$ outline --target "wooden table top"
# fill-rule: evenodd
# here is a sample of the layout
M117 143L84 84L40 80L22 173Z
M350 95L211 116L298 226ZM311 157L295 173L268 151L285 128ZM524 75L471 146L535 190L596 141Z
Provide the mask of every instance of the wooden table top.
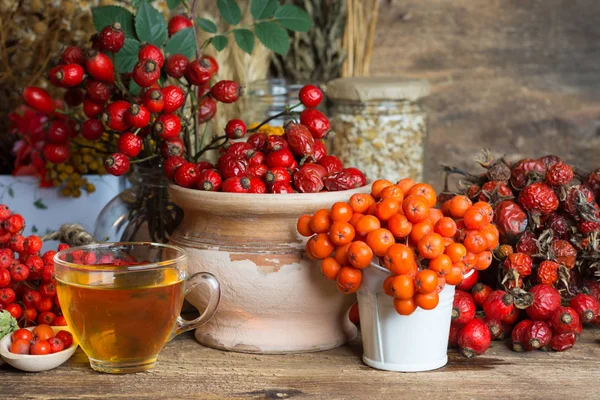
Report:
M68 362L51 371L34 374L20 372L7 365L0 367L0 399L87 399L110 398L135 399L286 399L374 399L378 398L457 399L600 399L600 381L597 376L600 371L600 329L587 328L573 349L562 353L544 352L514 353L503 342L494 342L485 355L468 360L454 351L449 352L449 365L439 370L425 373L399 373L380 371L368 367L361 362L362 347L359 341L333 350L317 353L267 356L227 352L204 347L197 343L190 333L182 335L166 345L160 356L157 367L151 372L128 375L112 375L97 373L90 369L86 355L79 349Z

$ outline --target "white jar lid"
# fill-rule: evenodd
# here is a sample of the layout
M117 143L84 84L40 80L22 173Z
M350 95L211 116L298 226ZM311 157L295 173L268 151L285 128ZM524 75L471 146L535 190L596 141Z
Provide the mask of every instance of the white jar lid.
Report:
M425 80L396 77L352 77L350 78L339 78L332 81L327 84L325 89L328 97L333 100L357 101L361 102L375 100L407 100L414 101L427 96L431 90L429 82Z

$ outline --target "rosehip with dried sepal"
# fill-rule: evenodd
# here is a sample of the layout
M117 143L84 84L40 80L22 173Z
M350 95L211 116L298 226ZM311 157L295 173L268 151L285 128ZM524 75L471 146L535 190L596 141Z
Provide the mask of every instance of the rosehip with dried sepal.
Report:
M100 115L103 111L104 109L104 105L93 101L89 99L84 99L83 104L83 111L86 117L91 118L89 119L95 118Z
M269 169L265 176L265 180L268 185L273 185L277 183L281 183L290 184L292 178L290 174L286 168L282 167L275 167Z
M103 104L109 101L112 93L112 89L110 85L99 81L88 79L86 82L86 94L89 99L93 101L98 103Z
M85 55L81 47L75 46L67 46L63 51L61 55L61 59L64 64L78 64L83 66L85 63Z
M244 137L246 133L247 129L245 124L242 120L238 119L231 119L227 124L225 128L225 132L226 136L230 139L239 139Z
M504 328L502 323L499 319L491 318L486 316L484 319L484 322L488 328L490 332L492 340L499 338L503 333Z
M65 145L60 145L49 143L43 146L43 154L46 161L57 164L60 164L64 162L69 158L70 154L69 148Z
M164 56L161 50L156 46L152 44L145 44L141 46L141 47L138 53L138 60L147 60L145 59L153 60L157 65L159 70L163 67L164 63Z
M550 323L552 328L555 332L560 334L565 333L575 332L579 325L579 316L573 308L569 307L559 306L552 315L550 319ZM12 278L12 272L11 275Z
M294 185L297 190L302 193L316 193L321 191L324 187L323 179L327 173L324 167L318 164L304 164L299 170L294 173L293 178Z
M214 73L213 70L213 66L208 59L203 57L192 61L188 64L187 69L185 73L186 80L192 85L201 86L207 84L211 79Z
M97 39L102 50L107 52L114 53L118 52L124 46L125 40L125 34L121 27L120 22L116 22L111 25L104 27L98 35Z
M112 130L120 132L124 131L130 128L130 125L126 117L131 106L131 103L123 100L118 100L107 105L106 110L102 114L100 118L102 122L106 125Z
M169 20L168 25L168 36L171 37L176 33L183 29L190 28L193 26L192 21L186 17L182 15L175 15Z
M163 112L168 113L172 113L179 109L183 105L185 101L185 95L182 89L176 86L170 85L172 86L165 86L162 90L163 97L164 101L164 107Z
M163 111L165 103L163 95L161 89L152 89L145 92L143 96L143 100L142 101L144 106L152 113L159 113Z
M213 98L209 97L204 97L200 102L198 110L198 123L204 123L211 120L217 112L217 102Z
M236 176L229 178L224 181L222 187L222 192L241 193L248 193L250 186L250 178L246 177Z
M164 139L172 139L178 137L181 131L181 122L178 116L174 114L161 114L156 120L154 124L153 129L155 134Z
M266 133L262 132L256 132L258 133L254 133L248 137L247 141L255 150L260 151L264 151L266 148L267 139L268 135Z
M48 114L54 112L55 108L55 104L52 98L48 92L44 89L37 87L26 87L23 92L23 98L26 104L35 110L44 113Z
M518 162L512 169L510 182L513 188L520 190L530 181L537 176L544 177L546 173L547 167L542 161L530 159L525 159Z
M305 107L310 108L314 108L318 106L321 102L323 98L323 93L317 86L311 85L306 85L302 87L299 93L299 100Z
M550 320L554 313L561 305L561 296L557 289L549 285L543 284L539 284L532 287L529 292L533 297L532 304L528 307L526 309L527 314L531 319L536 320L546 321Z
M545 181L548 184L552 186L559 186L566 185L572 181L574 177L574 172L572 168L568 165L562 162L558 162L547 169L549 170L546 172Z
M83 138L91 141L95 141L99 139L103 135L104 129L102 123L97 119L88 119L82 123L80 131Z
M50 125L47 133L48 139L51 143L58 144L65 144L68 140L70 135L69 132L69 128L67 124L63 121L53 121Z
M216 171L212 169L205 169L199 173L198 186L199 190L209 191L213 191L217 192L221 189L223 182L222 176Z
M264 182L259 178L254 177L250 177L250 187L248 191L250 193L259 194L263 194L267 192L267 188Z
M311 156L314 152L315 141L307 127L301 124L291 122L285 125L285 137L292 152L301 157Z
M464 325L470 321L475 317L475 310L476 312L475 304L470 294L464 291L460 290L456 290L455 292L452 311L452 323Z
M494 318L501 319L505 318L510 315L513 310L514 305L513 302L514 299L512 295L501 290L496 290L491 293L483 304L483 308L487 316Z
M167 75L173 78L178 79L182 78L185 74L189 64L189 59L185 56L181 54L175 54L168 57L165 62L165 71Z
M265 180L268 172L269 171L267 166L263 164L259 164L261 165L250 165L247 172L248 176L258 178L262 180Z
M173 156L183 156L185 153L185 148L183 140L179 137L178 137L167 140L163 140L160 146L161 155L166 158Z
M186 163L186 161L183 157L179 156L173 156L166 158L166 159L163 166L164 171L167 178L172 179L174 178L175 171L182 165Z
M276 135L272 135L267 137L266 144L266 151L268 152L272 152L277 151L283 149L289 149L289 145L287 141L284 137Z
M321 165L327 170L328 175L343 171L343 164L341 160L336 156L332 155L325 155L318 163Z
M199 178L197 170L195 164L190 162L186 162L186 163L182 165L175 171L174 178L175 183L182 187L189 188L196 186Z
M266 158L263 152L252 150L247 150L245 157L247 159L249 166L253 166L264 165L265 159Z
M280 182L274 183L271 187L269 192L275 194L288 194L295 193L295 192L292 186L288 183Z
M217 101L224 103L232 103L238 100L238 99L243 93L243 87L238 84L237 82L228 80L223 80L218 82L211 88L210 93L213 98Z
M523 345L527 351L532 350L539 349L543 348L548 345L551 339L552 335L552 330L546 322L542 321L533 321L533 323L527 326L523 333Z
M514 253L507 258L504 262L504 269L507 274L511 274L513 270L522 278L528 276L532 273L532 259L530 255L523 253Z
M78 64L68 64L64 65L59 65L53 68L49 72L49 81L55 86L63 88L68 88L72 87L77 86L83 81L85 72L82 66Z
M104 163L107 172L115 176L120 176L128 172L130 167L130 163L128 158L125 154L121 153L114 153L107 157Z
M578 294L570 300L569 306L576 311L579 316L581 321L585 323L591 322L599 315L600 311L600 304L597 298L591 295L587 294L580 293Z
M93 78L100 81L111 84L115 82L114 66L110 57L103 53L92 49L88 51L85 66L86 72Z
M537 212L544 214L549 214L557 210L559 206L559 198L551 187L544 183L537 182L525 187L519 194L518 199L519 203L525 210Z
M512 350L518 352L522 352L528 350L532 350L532 348L526 345L526 339L525 337L527 332L533 324L533 321L527 319L519 322L513 329L511 334L512 344Z
M129 157L134 157L138 156L142 149L142 139L130 132L126 132L119 136L117 143L117 147L119 152Z
M127 111L126 115L126 119L129 125L133 128L143 128L147 126L150 122L151 116L150 112L147 108L142 105L132 104L130 108Z
M565 351L573 347L575 343L577 338L577 334L570 332L572 333L554 334L549 342L549 346L552 350L560 352L561 351Z
M153 84L157 82L160 77L160 68L157 62L151 59L145 59L138 61L134 67L132 77L136 84L143 88L152 86Z
M228 179L234 177L239 177L247 175L248 166L248 162L243 158L235 154L227 153L220 157L218 161L218 169L221 173L224 179Z
M458 341L458 345L463 355L468 358L483 354L489 348L491 341L491 334L488 328L481 318L475 318L465 325L459 334Z
M342 171L331 174L325 177L323 180L325 187L328 191L339 191L348 190L360 187L355 179L353 174L346 170L342 170Z
M300 122L308 128L314 138L317 139L329 138L334 134L331 130L330 123L327 117L323 113L318 110L309 108L302 111L300 115Z

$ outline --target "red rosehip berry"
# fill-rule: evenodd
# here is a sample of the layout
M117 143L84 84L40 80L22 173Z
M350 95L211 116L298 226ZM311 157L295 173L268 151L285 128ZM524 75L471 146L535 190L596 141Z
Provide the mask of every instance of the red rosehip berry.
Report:
M98 116L102 113L104 109L104 105L93 101L89 99L84 99L83 104L83 110L85 115L89 118L94 118Z
M83 49L77 46L69 46L61 53L61 59L64 64L78 64L82 66L85 64L85 55Z
M106 110L101 114L101 120L111 129L120 132L124 131L130 128L130 125L126 118L128 111L131 107L131 103L121 100L120 100L110 103L106 106Z
M181 131L181 124L180 120L178 116L174 114L161 114L156 120L153 127L154 133L160 137L164 139L172 139L178 137Z
M321 165L327 170L328 175L343 171L343 164L341 160L336 156L330 155L325 155L318 163Z
M64 144L68 141L69 137L69 127L65 122L61 121L53 121L49 127L47 135L50 142L56 144Z
M456 290L453 303L452 314L452 323L462 324L463 325L467 323L472 320L475 316L476 307L472 297L470 293L460 290Z
M198 111L199 123L204 123L212 119L216 113L217 109L217 102L213 99L209 97L205 97L205 98L201 100Z
M262 194L267 192L267 189L265 184L261 179L254 177L250 177L250 187L248 191L248 193Z
M551 317L550 322L554 331L559 334L564 333L568 333L576 331L580 323L579 316L575 310L571 307L567 307L559 306L554 312ZM12 272L11 275L12 278Z
M44 89L37 87L26 87L23 92L23 98L26 104L37 111L48 114L54 112L55 108L55 104L52 98L48 92Z
M248 176L253 177L259 178L264 181L268 172L268 168L265 164L262 164L258 165L250 165L248 169Z
M86 94L89 99L97 103L103 104L109 101L112 93L112 87L106 83L90 79L88 79L85 84L86 90Z
M549 285L543 284L537 284L528 291L533 297L533 302L526 310L527 314L531 319L545 321L549 320L561 304L561 296L557 289Z
M552 336L552 331L550 327L546 322L542 321L533 321L532 324L528 324L528 328L524 330L523 337L523 345L525 346L525 350L530 350L539 349L545 347L549 343Z
M91 141L95 141L99 139L103 135L104 129L102 123L97 119L88 119L82 123L81 128L81 135L86 139Z
M294 185L297 190L302 193L318 193L324 188L324 184L323 180L328 172L320 164L304 164L301 168L294 173L293 178Z
M217 101L225 103L232 103L238 100L238 99L243 93L243 88L236 81L223 80L218 82L211 88L210 93L213 98Z
M179 137L177 137L167 140L163 140L160 146L160 150L163 157L167 158L173 156L183 156L185 153L185 148L183 140Z
M253 150L248 150L245 156L248 162L249 166L265 165L264 164L265 160L265 156L263 152Z
M266 148L267 139L268 135L266 133L262 132L256 132L258 133L254 133L248 137L247 141L255 150L260 151L264 151Z
M138 60L144 60L149 59L155 61L158 66L158 71L164 64L164 56L161 50L157 46L150 44L144 44L140 49L138 56Z
M549 167L547 172L545 178L546 183L552 186L558 186L565 185L569 183L573 180L574 176L574 171L569 165L559 162Z
M491 293L483 304L483 308L487 316L501 320L509 316L512 312L514 307L513 300L513 296L501 290L496 290Z
M166 59L165 66L165 70L168 76L178 79L182 78L185 74L189 64L189 59L185 56L181 54L175 54L170 56Z
M168 113L174 112L180 108L184 104L185 100L185 95L182 89L176 86L165 86L162 90L163 97L164 101L164 107L163 112Z
M203 55L203 56L201 59L209 60L207 61L211 64L210 68L210 72L213 74L215 74L218 72L219 68L217 61L211 56L209 55Z
M563 334L554 334L549 342L549 346L552 350L557 351L565 351L573 347L576 341L577 337L576 333L565 333Z
M316 162L320 162L320 161L323 157L327 156L327 150L325 144L320 140L315 140L314 151L312 155L313 160Z
M122 134L119 138L117 143L118 151L124 154L129 157L134 157L138 156L142 149L142 139L130 132L127 132Z
M126 114L126 118L129 125L134 128L143 128L147 126L150 122L151 115L148 109L142 105L134 104L128 109Z
M327 117L323 113L318 110L314 109L306 109L301 112L300 117L300 122L307 127L315 139L319 139L328 138L332 136L333 132L330 127L330 123Z
M270 168L277 167L282 167L287 168L292 166L294 161L294 157L291 151L286 148L270 152L267 156L266 163Z
M490 318L486 316L484 319L484 322L490 331L491 336L492 340L497 338L501 336L504 330L502 322L498 319Z
M542 161L530 159L525 159L518 162L512 169L511 174L511 178L510 183L515 189L520 190L530 181L532 177L545 176L547 167Z
M63 98L65 103L71 107L76 107L82 104L85 97L83 90L77 87L73 87L67 89L64 94Z
M265 180L268 185L273 185L277 183L283 183L290 184L292 179L290 173L286 168L282 167L275 167L270 169L269 169L265 176Z
M143 105L152 113L159 113L163 111L165 102L164 103L164 98L161 89L152 89L145 92L143 96Z
M102 50L107 52L114 53L118 52L123 47L125 40L125 33L121 28L121 24L118 22L116 22L111 25L104 27L98 35L97 39Z
M114 66L110 57L103 53L92 49L88 51L85 66L87 73L93 78L100 81L111 84L114 83L115 78L114 71Z
M504 269L506 273L511 273L511 270L517 272L521 278L528 276L532 273L532 258L528 254L522 253L514 253L509 256L504 262Z
M106 170L111 174L115 176L120 176L128 172L130 167L130 163L128 158L125 154L119 153L114 153L107 157L104 163Z
M285 127L285 133L289 146L293 153L301 157L311 156L314 152L315 141L311 133L308 128L301 124L289 123Z
M245 124L242 120L238 119L233 119L229 121L226 126L225 129L226 136L230 139L239 139L244 137L247 129Z
M199 178L197 170L195 164L190 162L186 162L186 163L177 168L174 175L174 182L180 186L187 188L190 188L196 185Z
M196 167L199 173L205 170L208 170L215 169L215 166L211 163L207 161L201 161L197 163L196 162Z
M40 237L34 235L30 235L25 239L24 244L24 248L25 252L31 255L35 255L39 253L42 247L43 243Z
M550 247L551 253L550 253L554 261L571 269L575 266L575 263L577 259L577 250L568 241L564 240L553 240Z
M134 67L132 75L133 80L142 88L148 87L152 85L157 82L160 77L160 68L157 63L157 62L151 59L145 59L138 61Z
M65 65L59 65L53 68L49 72L49 79L51 83L55 86L63 88L67 88L77 86L83 81L84 75L84 70L82 66L78 64L67 64Z
M246 177L234 176L229 178L224 181L222 185L222 190L225 192L240 193L248 193L251 185L250 178Z
M170 20L168 24L168 36L170 37L182 29L191 28L193 25L192 21L186 17L182 15L174 15Z
M43 154L46 161L57 164L60 164L64 162L69 158L70 154L69 148L65 145L60 145L49 143L43 146Z
M218 169L221 173L224 179L235 177L245 176L247 174L248 166L248 162L243 158L235 154L227 153L220 157L218 161Z
M221 189L223 181L222 176L216 171L212 169L205 169L199 173L198 188L205 191L218 191Z
M173 156L166 158L165 162L163 166L164 171L167 178L172 179L174 178L175 171L182 165L186 163L186 161L183 157L179 156Z
M318 106L321 102L323 98L323 94L321 90L317 86L311 85L306 85L299 91L299 100L305 107L310 108L314 108Z
M279 194L285 194L294 193L294 189L292 187L289 183L280 182L276 182L278 183L273 184L270 189L270 193Z
M600 304L597 298L591 295L582 293L577 295L570 300L569 306L576 311L579 316L581 321L585 323L591 322L599 315L600 311Z
M528 350L533 350L530 346L526 345L526 337L527 331L532 327L533 321L527 319L519 322L513 329L511 334L512 344L513 351L522 352Z
M545 214L549 214L557 210L559 206L559 198L551 187L544 183L537 182L525 187L519 194L518 201L525 210L530 211L536 211Z
M188 64L185 74L186 79L190 84L198 86L204 85L208 83L214 74L213 70L213 66L207 58L203 57L192 61Z
M482 319L476 318L466 324L460 332L459 334L458 343L460 349L463 355L468 358L483 354L489 348L491 341L491 335L490 331Z

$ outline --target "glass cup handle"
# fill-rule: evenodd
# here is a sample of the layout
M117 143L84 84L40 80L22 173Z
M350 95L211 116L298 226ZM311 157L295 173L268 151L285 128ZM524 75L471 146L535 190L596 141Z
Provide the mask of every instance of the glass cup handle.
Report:
M200 284L205 284L209 290L209 300L205 310L198 318L191 320L186 320L179 316L176 322L175 327L169 339L170 340L180 334L199 327L208 322L214 314L219 304L221 293L219 284L214 275L206 272L199 272L188 277L185 282L186 287L184 293L186 295Z

